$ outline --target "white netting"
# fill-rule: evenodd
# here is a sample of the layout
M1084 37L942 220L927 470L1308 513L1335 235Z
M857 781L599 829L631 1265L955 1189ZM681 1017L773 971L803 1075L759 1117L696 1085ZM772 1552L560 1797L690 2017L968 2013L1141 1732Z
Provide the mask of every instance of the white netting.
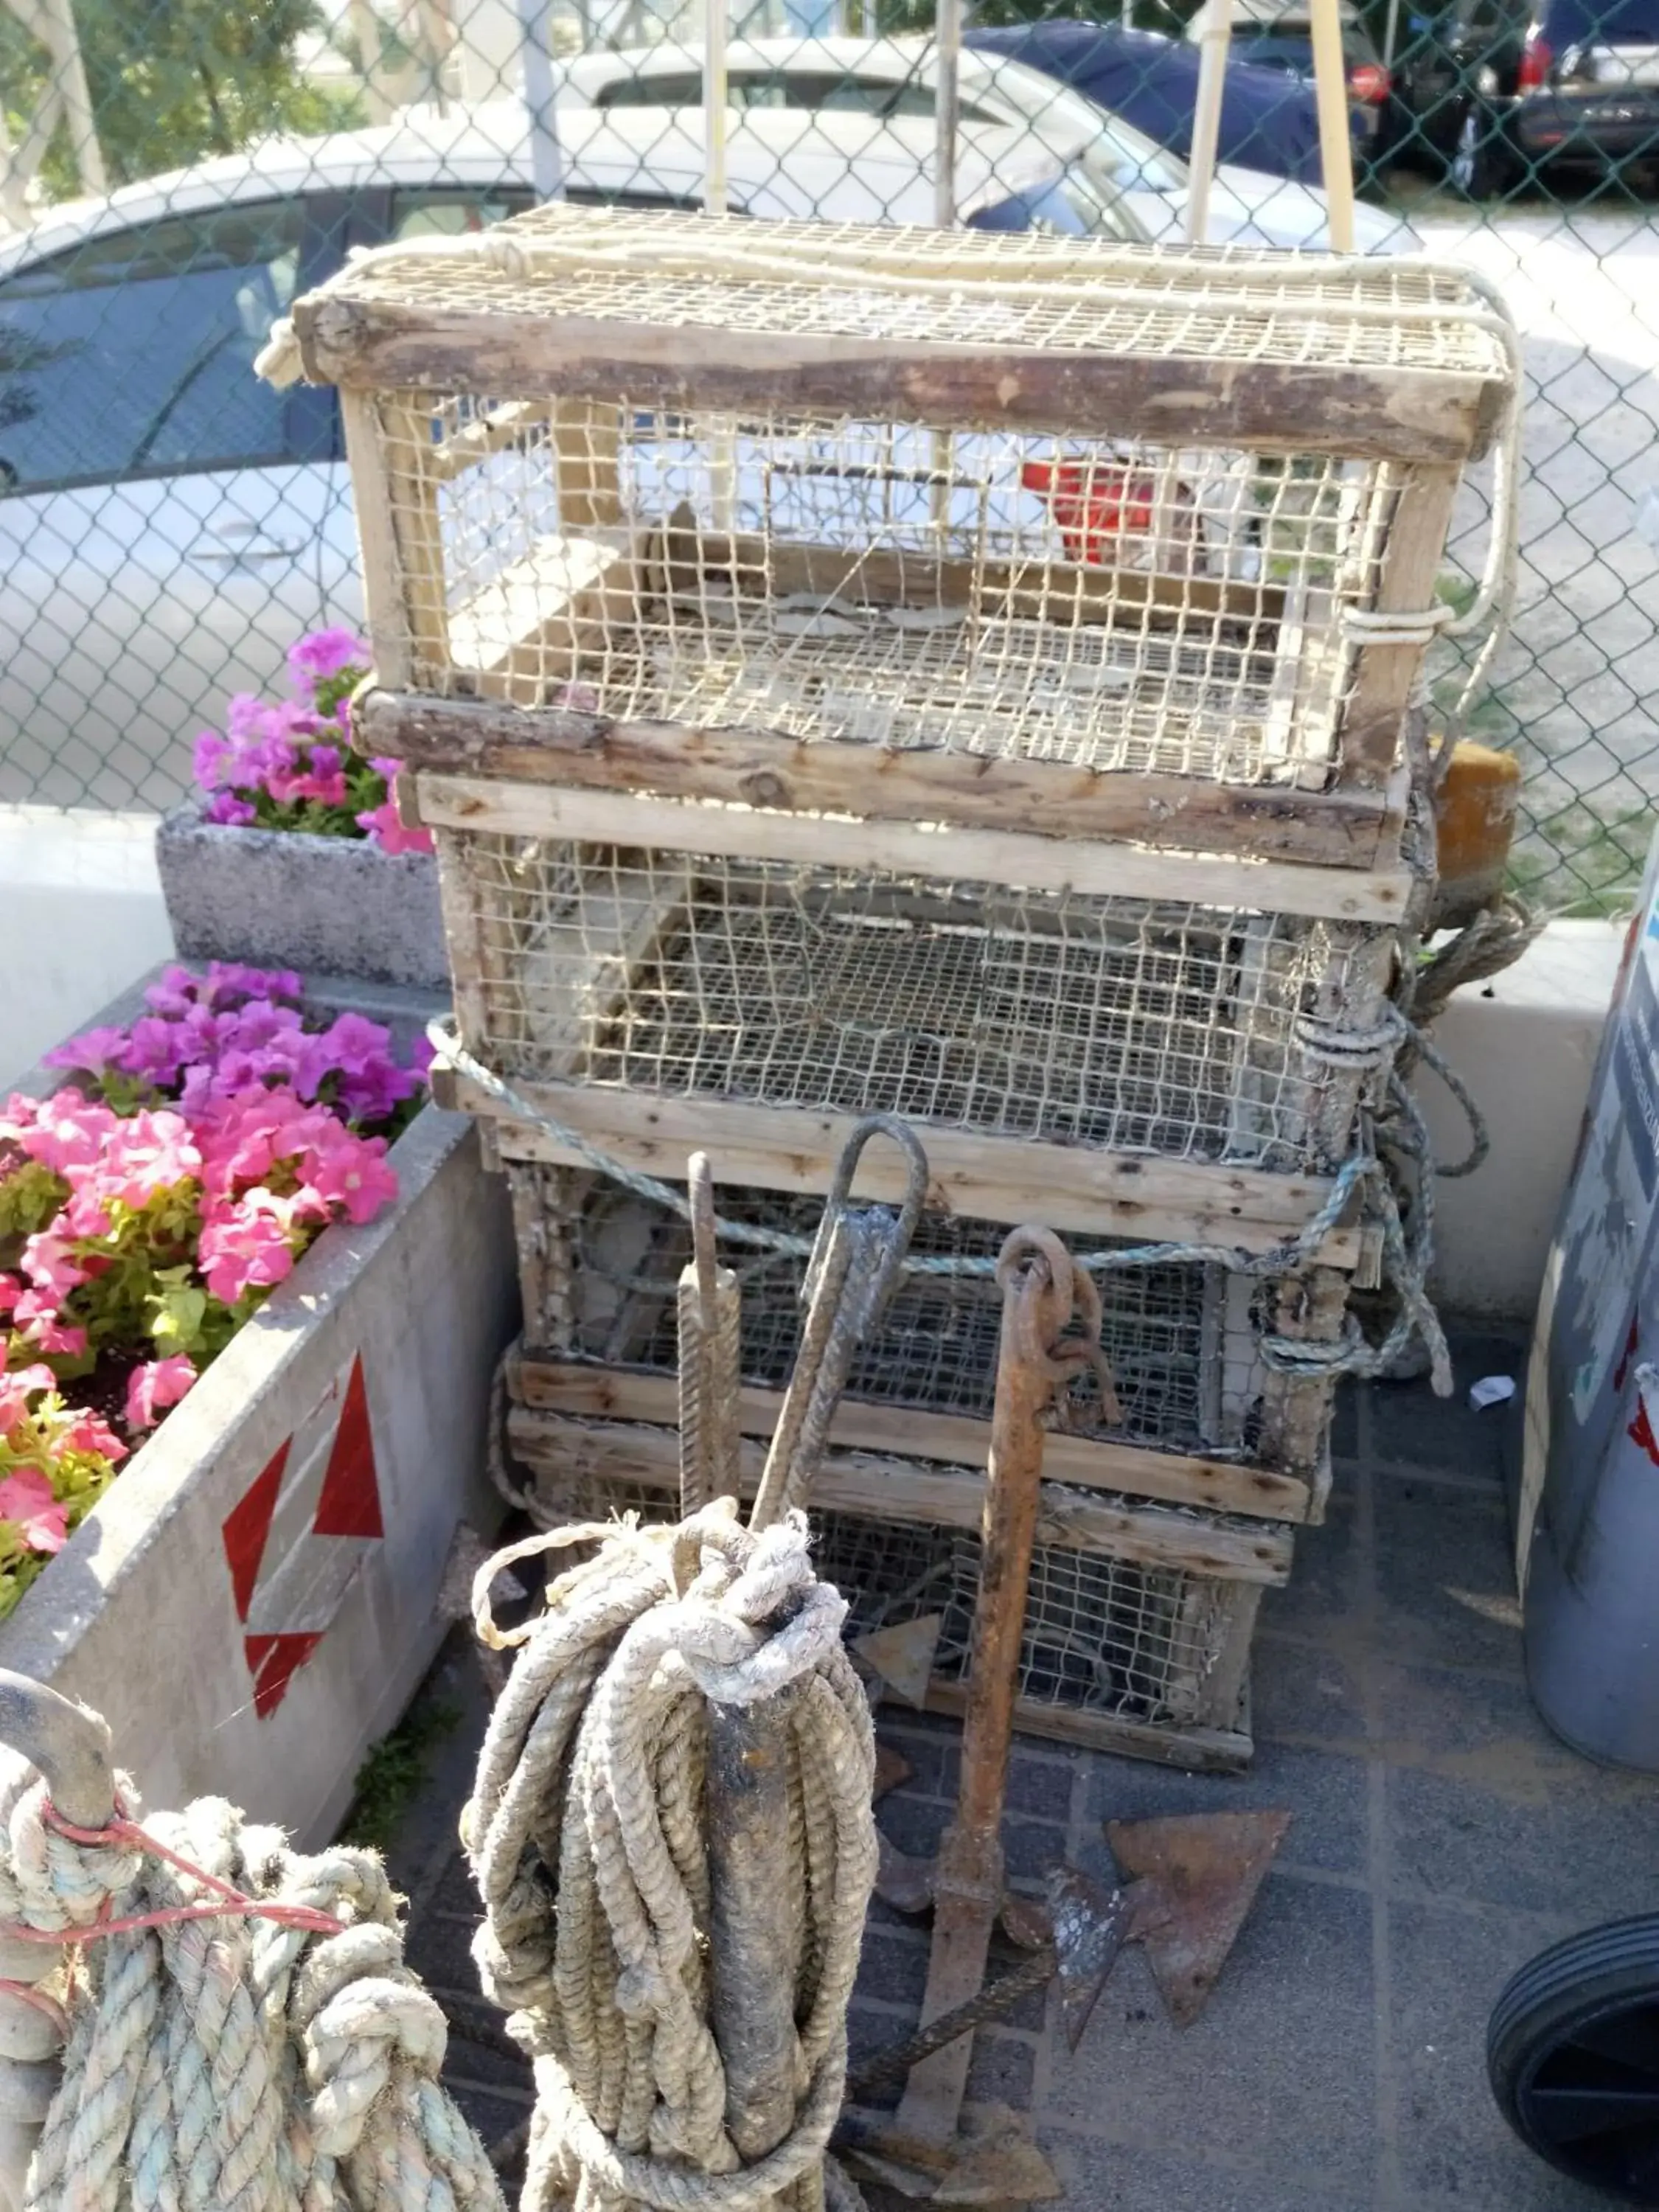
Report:
M1346 617L1374 607L1383 556L1411 476L1398 465L1018 435L949 434L905 422L665 412L646 408L397 395L378 414L398 514L414 684L428 691L784 736L1065 763L1091 769L1316 787L1328 781L1358 654Z
M490 343L489 318L506 325L527 318L576 327L596 321L663 332L696 328L757 337L879 339L987 351L1018 349L1322 369L1396 368L1505 380L1508 363L1467 271L1452 265L1344 257L1194 251L899 226L774 222L741 228L682 213L549 207L515 219L476 246L366 259L329 288L333 296L410 310L407 320L450 313L471 319L475 343Z
M440 832L451 911L468 916L466 1046L509 1079L577 1079L591 1086L830 1111L899 1113L925 1126L1278 1170L1309 1169L1346 1155L1361 1078L1297 1042L1301 1018L1374 1020L1367 933L1354 927L1227 908L957 884L798 864Z
M1111 1366L1123 1421L1111 1431L1092 1425L1085 1393L1050 1420L1071 1433L1219 1456L1243 1456L1258 1443L1263 1370L1255 1349L1260 1303L1272 1290L1213 1266L1171 1266L1102 1275L1102 1346ZM672 1375L679 1358L674 1286L690 1256L689 1227L678 1215L602 1182L542 1227L562 1243L557 1305L526 1312L527 1346ZM1003 1302L990 1276L914 1275L904 1278L872 1339L856 1355L846 1389L848 1400L989 1420ZM786 1386L799 1347L804 1261L732 1244L720 1255L742 1281L741 1370L744 1381L775 1389ZM811 1236L823 1209L818 1200L720 1188L720 1213L744 1223ZM919 1255L994 1256L1007 1233L1002 1226L924 1213L911 1249ZM519 1218L544 1212L548 1195L536 1170L509 1165L509 1176L527 1177Z

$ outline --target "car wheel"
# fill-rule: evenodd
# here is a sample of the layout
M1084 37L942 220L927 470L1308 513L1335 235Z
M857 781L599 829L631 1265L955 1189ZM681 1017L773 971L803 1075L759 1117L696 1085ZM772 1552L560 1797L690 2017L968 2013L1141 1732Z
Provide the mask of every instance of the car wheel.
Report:
M1628 2203L1659 2207L1659 1917L1650 1916L1587 1931L1552 1947L1516 1973L1494 2007L1487 2038L1488 2074L1494 2096L1511 2128L1540 2158L1577 2181Z
M1449 180L1462 196L1474 201L1490 198L1502 190L1507 179L1507 167L1500 141L1500 126L1492 110L1476 100L1464 109L1448 167Z

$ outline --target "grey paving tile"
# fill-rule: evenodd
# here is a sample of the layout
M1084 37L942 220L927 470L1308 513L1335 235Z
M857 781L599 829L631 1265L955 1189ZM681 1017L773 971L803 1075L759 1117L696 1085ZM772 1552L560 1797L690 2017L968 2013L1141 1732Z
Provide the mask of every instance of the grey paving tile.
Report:
M1364 2203L1375 2160L1374 2026L1370 1898L1358 1892L1275 1875L1264 1885L1204 2014L1189 2030L1177 2030L1168 2019L1139 1953L1133 1948L1118 1965L1076 2055L1053 2046L1042 2124L1057 2130L1079 2126L1143 2142L1180 2142L1195 2159L1234 2157L1246 2148L1267 2163L1285 2146L1316 2146L1319 2168L1340 2179L1341 2192L1324 2203Z
M1265 1592L1259 1618L1263 1631L1323 1640L1350 1635L1367 1592L1353 1498L1338 1480L1323 1524L1296 1530L1294 1563L1287 1585Z
M1258 1740L1255 1757L1249 1771L1238 1778L1188 1774L1124 1760L1097 1759L1088 1780L1087 1825L1095 1836L1106 1819L1140 1820L1170 1815L1286 1808L1295 1816L1278 1862L1286 1870L1303 1866L1329 1873L1361 1876L1367 1869L1366 1769L1361 1759Z
M1377 1482L1374 1502L1378 1650L1395 1661L1473 1666L1520 1673L1520 1638L1507 1512L1498 1494L1403 1478Z
M1277 1637L1268 1629L1259 1630L1254 1648L1251 1673L1252 1730L1258 1747L1267 1741L1284 1740L1354 1753L1363 1749L1368 1734L1363 1670L1368 1655L1364 1639L1357 1624L1345 1645Z
M929 1949L924 1936L867 1928L860 1958L857 1984L858 1995L902 2008L912 2021L919 2014L927 1978Z
M1392 2039L1397 2104L1397 2150L1401 2207L1458 2208L1458 2212L1593 2212L1607 2200L1579 2189L1530 2154L1509 2131L1490 2095L1485 2071L1485 2039L1490 2008L1510 1974L1547 1940L1526 1923L1501 1914L1474 1915L1430 1905L1395 1902L1389 1913Z
M1099 2141L1045 2129L1041 2144L1065 2186L1066 2212L1355 2212L1370 2203L1369 2194L1347 2195L1329 2179L1291 2177L1207 2161L1179 2150Z
M1564 1747L1539 1720L1522 1683L1433 1669L1388 1669L1381 1674L1389 1832L1395 1882L1407 1887L1589 1922L1659 1909L1659 1856L1652 1848L1659 1815L1659 1780L1596 1766Z
M1499 1485L1504 1422L1499 1407L1474 1410L1468 1402L1469 1385L1486 1374L1507 1374L1524 1383L1525 1340L1505 1335L1455 1336L1452 1345L1455 1389L1449 1400L1436 1399L1426 1378L1409 1383L1376 1383L1370 1389L1368 1430L1370 1451L1381 1466L1407 1464Z
M463 1919L434 1911L422 1913L412 1923L405 1947L408 1963L423 1980L438 1988L453 1988L470 1994L480 1989L471 1948L477 1917Z

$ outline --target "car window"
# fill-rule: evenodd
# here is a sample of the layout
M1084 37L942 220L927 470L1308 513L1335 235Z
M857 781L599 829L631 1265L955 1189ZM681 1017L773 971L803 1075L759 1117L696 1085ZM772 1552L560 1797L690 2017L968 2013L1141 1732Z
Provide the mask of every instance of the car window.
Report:
M646 106L696 106L702 105L702 82L700 74L690 71L680 73L645 73L622 77L600 88L594 104L601 109Z
M768 69L732 69L727 80L728 104L736 110L763 109L856 112L884 119L895 116L933 117L937 108L933 88L910 80L859 76L839 71L811 72ZM595 104L603 108L623 106L702 107L702 85L700 72L650 73L617 81L600 90ZM1000 118L965 100L961 103L962 120L970 123L994 123Z
M969 217L969 228L999 232L1030 232L1069 237L1127 236L1127 230L1107 202L1080 169L1073 167L1061 175L978 210Z
M464 235L477 233L532 206L535 196L529 190L471 190L445 187L394 190L392 198L390 237L395 240L428 235Z
M253 375L252 361L297 291L307 216L302 202L290 202L164 219L96 238L21 270L0 284L0 487L25 491L82 481L269 464L297 458L285 396Z

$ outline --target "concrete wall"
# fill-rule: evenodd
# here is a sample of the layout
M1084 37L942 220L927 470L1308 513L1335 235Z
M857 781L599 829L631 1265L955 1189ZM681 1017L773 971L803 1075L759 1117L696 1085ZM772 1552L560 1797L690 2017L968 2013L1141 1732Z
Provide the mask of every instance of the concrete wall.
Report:
M1573 1158L1600 1037L1617 972L1626 928L1625 922L1559 921L1551 924L1520 962L1489 983L1468 988L1453 997L1435 1030L1436 1042L1473 1092L1489 1124L1492 1151L1473 1176L1438 1180L1437 1295L1443 1309L1462 1315L1529 1319L1541 1284L1547 1249ZM1460 1109L1432 1073L1423 1070L1416 1083L1438 1157L1455 1160L1468 1150L1468 1127Z
M105 1714L118 1756L148 1804L176 1807L201 1794L218 1794L316 1848L337 1827L366 1748L398 1720L446 1632L435 1601L458 1519L489 1529L501 1511L483 1474L489 1378L517 1316L517 1282L502 1182L482 1171L477 1131L464 1117L428 1109L393 1148L402 1188L398 1205L370 1225L329 1229L120 1476L0 1634L0 1665L52 1683Z
M155 817L64 812L45 807L0 806L0 887L3 887L3 961L0 961L0 1092L15 1082L46 1050L88 1024L98 1010L142 973L170 956L173 948L154 856Z

